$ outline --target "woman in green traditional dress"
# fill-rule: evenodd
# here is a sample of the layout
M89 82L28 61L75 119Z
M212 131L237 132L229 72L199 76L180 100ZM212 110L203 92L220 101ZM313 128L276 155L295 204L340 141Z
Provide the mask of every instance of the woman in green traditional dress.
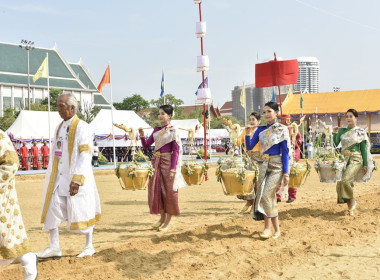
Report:
M345 158L346 165L342 175L342 180L338 182L336 187L337 193L337 200L338 204L342 204L347 203L349 215L353 216L357 204L353 194L354 181L367 181L369 180L374 167L371 155L369 149L370 147L368 137L365 130L356 126L357 123L358 113L355 109L348 109L345 115L347 126L346 128L341 128L335 127L333 131L333 139L336 146L341 142L342 148L342 153Z

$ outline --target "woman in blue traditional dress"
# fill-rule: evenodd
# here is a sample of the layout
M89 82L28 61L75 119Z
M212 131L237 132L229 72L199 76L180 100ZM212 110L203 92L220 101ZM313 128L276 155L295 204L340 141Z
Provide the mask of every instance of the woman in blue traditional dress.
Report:
M261 160L259 160L259 176L253 212L253 219L258 220L264 220L265 224L264 229L260 235L261 238L267 239L271 237L275 239L279 237L281 233L278 216L276 193L276 188L282 181L285 186L289 181L289 161L290 141L288 128L277 121L279 110L278 104L274 102L267 102L264 107L263 115L268 125L259 126L252 137L246 135L246 142L247 150L252 149L259 141L261 146L260 150L261 156ZM274 229L274 232L272 236L271 223Z

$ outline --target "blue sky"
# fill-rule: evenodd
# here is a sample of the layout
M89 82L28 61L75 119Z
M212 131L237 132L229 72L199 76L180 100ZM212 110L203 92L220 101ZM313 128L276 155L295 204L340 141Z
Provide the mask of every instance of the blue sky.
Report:
M97 85L110 61L114 102L120 100L137 92L148 100L159 98L162 68L165 72L166 92L184 100L185 104L194 104L196 89L201 81L201 73L196 72L196 58L200 53L200 40L195 37L195 22L199 20L198 8L192 0L160 0L71 1L10 1L0 0L0 42L19 43L21 39L33 40L37 46L51 48L57 43L59 49L68 62L78 62L81 57ZM292 59L302 56L316 56L320 62L320 91L332 91L332 87L339 87L343 90L351 90L379 88L379 68L380 22L378 14L380 1L372 0L204 0L202 6L203 20L207 22L207 32L204 42L205 54L210 57L209 83L215 104L220 106L226 101L231 100L231 90L237 85L254 83L255 63L273 58L273 52L283 59ZM110 88L108 84L104 89L104 94L109 98Z

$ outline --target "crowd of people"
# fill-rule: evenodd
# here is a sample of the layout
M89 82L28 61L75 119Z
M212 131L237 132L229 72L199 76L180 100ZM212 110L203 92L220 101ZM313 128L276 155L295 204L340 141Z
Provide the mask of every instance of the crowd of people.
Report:
M66 220L68 232L86 235L86 241L82 252L77 255L78 258L94 255L96 251L92 243L94 227L101 217L100 201L90 161L99 155L99 151L90 134L88 124L80 120L76 115L78 105L74 95L64 93L58 97L57 106L59 114L63 120L55 130L50 162L45 161L47 170L42 197L41 220L43 226L42 230L49 232L50 246L35 254L30 252L25 229L17 201L14 176L19 164L19 159L9 139L4 132L0 131L0 156L1 160L0 181L0 232L0 264L5 264L17 259L21 262L24 272L24 279L35 279L37 275L37 259L58 259L62 257L59 241L58 227ZM261 117L260 113L254 112L249 116L249 124L245 129L239 140L239 144L252 161L258 163L259 175L257 182L251 184L252 195L238 197L246 201L242 211L247 212L251 206L253 220L264 221L264 227L260 235L261 239L279 238L281 234L277 203L281 201L277 196L279 185L287 185L289 181L290 165L292 160L298 161L300 157L297 151L301 144L298 134L289 133L289 117L283 118L282 123L278 122L279 106L274 102L269 102L264 105L263 115L266 125L259 125ZM166 233L170 228L172 217L181 215L178 199L178 190L187 185L181 173L182 157L182 144L178 131L170 122L173 115L173 106L164 104L159 110L158 119L162 125L156 127L147 140L141 127L139 132L143 148L150 152L154 173L149 181L147 202L151 214L160 216L159 220L152 225L153 229ZM360 172L367 177L372 170L368 138L364 130L356 126L358 114L354 109L349 109L346 113L347 128L334 128L334 141L337 146L341 142L346 164L342 180L337 183L337 203L347 203L349 215L353 215L357 204L353 194L355 177ZM20 148L21 162L30 155L33 159L39 155L38 149L34 148L26 154L24 145ZM112 159L112 149L103 149L103 154ZM126 148L117 151L121 156L128 155ZM289 193L289 204L296 198Z
M13 142L13 147L19 158L20 164L21 162L20 168L23 170L35 169L33 170L44 168L42 169L47 169L50 154L50 150L48 144L47 146L47 141L44 141L40 149L38 148L36 140L32 142L32 146L29 150L26 145L26 142L22 142L22 146L18 149Z

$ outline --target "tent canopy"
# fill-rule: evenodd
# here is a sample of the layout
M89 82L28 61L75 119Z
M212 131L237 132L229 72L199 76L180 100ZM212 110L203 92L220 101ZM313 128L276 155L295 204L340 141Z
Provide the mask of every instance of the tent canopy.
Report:
M307 94L303 94L303 113L306 115L316 114L321 115L328 114L332 115L339 114L344 114L348 109L352 108L356 109L360 113L375 113L380 111L380 89L372 89L370 90L361 90L349 91L331 92ZM292 115L297 115L301 114L300 101L300 94L294 94L289 96L288 100L282 107L283 114Z
M90 124L90 128L93 134L97 135L112 134L112 126L114 130L114 135L124 135L127 133L123 130L116 127L113 127L112 123L120 124L124 124L128 128L133 128L137 129L141 127L144 128L150 128L150 126L140 117L133 111L125 110L113 110L113 122L112 119L111 110L102 109L93 120Z
M114 133L115 139L115 146L120 147L127 147L131 145L129 138L125 138L124 135L129 135L124 130L114 127L112 123L120 124L124 124L128 128L150 128L144 130L145 135L149 136L153 131L147 123L133 111L125 110L113 110L113 122L112 119L111 110L101 110L90 124L90 129L95 137L95 141L97 142L99 147L109 147L113 146L112 128ZM137 145L141 146L140 139L137 143Z
M197 125L200 126L200 123L198 119L185 119L183 120L171 120L171 124L176 128L177 128L181 139L188 138L188 131L182 130L183 129L193 129L195 132L195 129ZM202 137L203 139L203 126L195 135L195 137ZM202 134L201 135L201 136L198 135Z
M15 121L6 131L7 134L11 133L16 139L20 138L25 139L49 139L48 111L32 111L22 110ZM62 120L57 111L51 111L50 114L50 128L51 138L54 138L54 130L59 124Z

